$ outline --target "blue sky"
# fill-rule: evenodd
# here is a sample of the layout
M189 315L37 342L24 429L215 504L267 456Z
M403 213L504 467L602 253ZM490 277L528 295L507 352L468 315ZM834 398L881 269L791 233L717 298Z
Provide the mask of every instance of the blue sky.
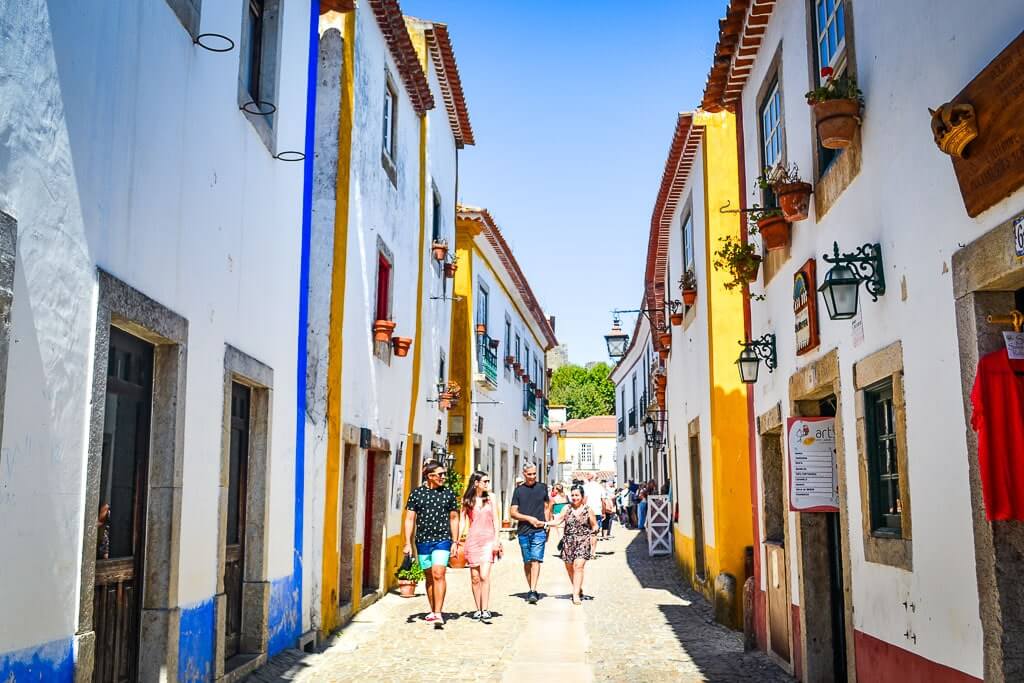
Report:
M460 201L488 208L506 235L545 312L555 316L558 341L568 344L572 363L607 360L603 336L611 326L611 308L637 308L641 296L649 224L677 113L697 107L710 66L720 17L724 14L726 0L644 0L632 3L590 0L401 0L404 13L449 24L477 143L460 155ZM632 318L623 322L632 332Z

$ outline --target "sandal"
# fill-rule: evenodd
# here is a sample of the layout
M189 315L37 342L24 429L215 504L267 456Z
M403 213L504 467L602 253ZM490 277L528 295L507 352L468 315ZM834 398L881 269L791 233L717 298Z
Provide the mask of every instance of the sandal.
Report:
M573 594L572 599L573 604L576 605L581 605L582 601L579 596Z

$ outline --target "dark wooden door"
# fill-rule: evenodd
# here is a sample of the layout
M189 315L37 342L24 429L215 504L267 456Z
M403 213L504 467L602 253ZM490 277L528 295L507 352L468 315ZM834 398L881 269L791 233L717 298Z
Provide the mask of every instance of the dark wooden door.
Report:
M99 683L136 681L137 675L144 550L149 439L153 374L153 346L116 328L111 328L110 336L101 464L94 598L95 659L93 680Z
M706 573L705 546L703 516L701 464L699 448L699 438L695 436L689 438L689 446L693 521L694 529L695 576L700 580L704 580Z
M825 513L827 520L830 583L831 625L833 650L834 682L841 683L847 680L845 613L845 601L841 539L839 513Z
M244 571L244 556L250 420L251 388L233 381L231 395L231 412L229 456L227 520L224 578L224 588L226 600L225 639L225 659L239 654L242 622L242 587Z
M365 592L369 589L374 589L376 584L375 569L370 566L373 555L373 525L374 507L375 469L374 463L375 457L373 451L368 451L366 465L365 507L363 548L362 571L362 586Z

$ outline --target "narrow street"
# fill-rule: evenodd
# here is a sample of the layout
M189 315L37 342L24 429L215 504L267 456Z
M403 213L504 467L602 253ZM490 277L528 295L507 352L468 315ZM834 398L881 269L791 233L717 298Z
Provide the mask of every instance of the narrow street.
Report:
M669 557L649 558L645 540L636 532L619 530L612 540L599 543L599 558L588 563L585 593L595 598L575 607L569 598L569 584L561 562L548 556L541 575L542 600L534 607L525 602L518 548L506 541L506 558L494 568L491 624L478 623L469 617L472 607L468 570L450 570L444 629L434 629L422 621L426 605L422 583L415 599L403 599L393 593L358 614L320 654L310 655L293 649L284 652L246 680L251 683L426 680L463 681L522 681L540 678L587 681L792 681L761 652L743 653L741 635L715 623L708 603L682 583L674 560Z

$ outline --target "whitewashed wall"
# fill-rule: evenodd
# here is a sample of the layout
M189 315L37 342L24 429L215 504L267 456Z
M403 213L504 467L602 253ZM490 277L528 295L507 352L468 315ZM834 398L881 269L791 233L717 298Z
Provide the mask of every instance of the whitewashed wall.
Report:
M566 437L566 456L572 460L571 471L599 470L617 472L617 442L614 434L596 433L574 433ZM582 463L580 456L581 450L584 444L589 444L591 448L592 460L590 464Z
M652 349L649 323L645 315L641 317L635 331L635 339L631 339L627 354L617 363L609 377L615 384L615 407L617 420L622 419L626 437L621 441L616 434L616 469L618 481L626 484L631 479L638 481L644 478L633 472L632 463L636 462L637 472L643 472L650 464L650 457L645 444L645 436L639 424L642 418L638 416L638 428L631 432L628 420L628 414L632 404L632 376L635 371L637 375L638 394L643 391L644 357L649 357L648 364L657 364L658 358ZM620 397L625 389L625 403ZM626 332L632 334L634 329Z
M222 425L224 343L231 343L275 370L272 420L269 571L272 580L292 573L295 433L295 377L303 166L275 161L237 105L238 49L220 56L197 48L166 2L105 3L29 0L6 4L0 15L0 70L8 75L0 81L0 140L0 207L19 221L17 271L0 474L0 544L7 548L0 572L0 603L7 618L0 617L0 654L70 637L76 631L85 477L98 266L189 319L180 562L177 591L182 605L210 599L215 591L218 486ZM278 149L303 149L305 116L308 2L285 3L276 125ZM243 10L238 3L203 3L202 29L227 34L238 43Z
M949 158L934 147L926 109L950 100L1018 34L1024 21L1024 5L1010 0L987 2L983 11L970 4L942 3L941 12L917 3L884 3L852 0L858 78L866 98L861 171L819 223L809 220L794 225L790 260L767 289L768 301L752 305L753 335L776 332L780 368L772 375L763 374L755 389L755 414L761 414L781 400L784 420L788 411L787 378L796 370L836 347L840 357L849 518L854 626L861 631L977 677L982 675L981 639L959 365L950 268L951 256L959 247L1021 211L1024 197L1020 191L974 219L967 217ZM913 504L913 573L865 561L862 541L852 363L898 340L903 341L910 493ZM818 259L819 283L828 267L820 259L835 240L848 252L867 242L881 242L888 293L876 303L862 297L863 339L853 334L851 322L830 321L820 305L821 346L818 351L796 359L790 293L792 272L811 256ZM747 174L752 177L758 168L757 95L777 46L782 45L781 74L787 158L810 176L814 140L811 113L802 96L810 87L806 3L795 0L778 2L742 97ZM904 599L917 604L914 626L918 642L907 641ZM791 554L794 603L797 595L795 552ZM789 514L790 531L795 531L795 515Z

